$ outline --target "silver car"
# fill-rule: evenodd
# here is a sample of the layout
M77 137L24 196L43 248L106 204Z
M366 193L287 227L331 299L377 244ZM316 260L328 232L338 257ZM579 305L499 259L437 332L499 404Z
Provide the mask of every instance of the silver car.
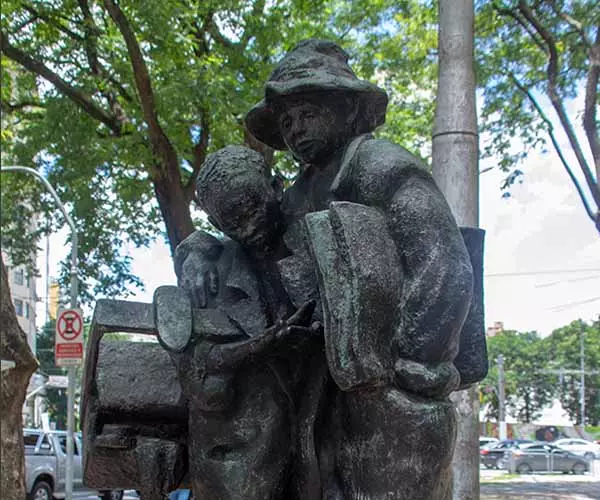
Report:
M566 473L571 472L575 474L582 474L589 470L589 462L580 456L558 447L553 444L545 442L535 442L537 443L523 445L520 448L511 450L508 457L508 470L513 473L525 474L533 472L561 472Z
M576 454L582 456L588 460L592 460L596 458L600 458L600 445L580 438L564 438L553 441L553 444L561 448Z
M45 431L38 429L24 429L23 433L25 452L26 487L29 500L49 500L65 497L67 432L61 431ZM98 492L87 488L83 485L82 474L82 452L80 434L74 434L73 476L73 491L77 493L85 493L99 496L104 500L121 500L123 496L123 491L118 490Z

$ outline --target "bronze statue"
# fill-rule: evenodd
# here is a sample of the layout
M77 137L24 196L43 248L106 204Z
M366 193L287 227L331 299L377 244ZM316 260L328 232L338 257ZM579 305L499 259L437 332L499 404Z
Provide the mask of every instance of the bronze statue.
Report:
M247 498L282 500L428 499L445 500L451 498L451 465L455 436L455 413L448 394L484 378L487 368L481 297L481 233L458 227L440 191L421 162L402 147L370 135L384 121L388 98L382 89L355 76L342 49L332 42L311 39L299 43L277 66L266 83L264 97L246 116L247 129L273 149L289 150L298 163L298 175L286 191L277 177L267 178L260 154L242 147L228 147L210 156L198 179L197 195L215 227L228 237L223 240L198 230L179 245L175 258L179 287L159 287L153 306L135 305L137 330L157 335L171 366L158 356L162 376L179 396L167 402L156 396L150 406L140 397L123 418L116 409L124 398L116 378L103 375L110 359L125 363L114 350L99 345L102 334L117 324L130 323L132 315L122 303L109 315L99 303L86 363L86 479L94 487L133 487L129 484L103 484L111 466L105 458L122 456L129 469L142 471L142 456L157 457L153 449L170 450L172 458L146 496L158 498L181 479L181 449L168 448L173 441L187 450L187 471L197 499L228 500ZM120 436L134 436L119 449ZM151 425L140 425L141 412Z
M264 100L252 109L245 120L250 131L259 139L275 149L288 149L301 164L298 178L284 195L283 208L288 222L307 217L312 247L319 268L321 298L325 315L325 342L328 366L336 387L330 423L335 443L327 445L329 470L323 470L324 494L336 498L447 498L450 493L450 466L455 434L454 411L447 395L459 386L460 376L452 362L457 354L461 330L471 302L472 270L469 255L460 232L443 197L419 160L399 146L368 135L384 121L387 99L384 91L356 77L347 64L347 55L334 42L308 40L297 45L281 62L266 83Z

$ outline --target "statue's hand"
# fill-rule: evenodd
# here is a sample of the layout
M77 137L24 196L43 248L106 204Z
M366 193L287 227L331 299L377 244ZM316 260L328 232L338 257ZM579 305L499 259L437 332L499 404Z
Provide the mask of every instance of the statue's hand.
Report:
M300 308L289 317L285 320L285 324L289 326L295 325L298 326L308 326L312 318L312 316L316 306L316 300L309 300L303 304Z
M198 265L193 274L184 273L179 281L180 286L188 292L191 298L193 307L198 308L207 308L209 299L217 295L219 286L219 276L217 267L213 262L205 261Z
M284 342L286 346L295 347L301 347L305 345L307 341L323 338L323 325L319 322L313 322L310 326L306 327L307 326L290 325L278 331L276 335L276 339Z
M460 376L457 369L452 362L429 363L428 364L400 358L396 362L394 367L396 383L401 388L429 397L443 399L458 388L460 381Z

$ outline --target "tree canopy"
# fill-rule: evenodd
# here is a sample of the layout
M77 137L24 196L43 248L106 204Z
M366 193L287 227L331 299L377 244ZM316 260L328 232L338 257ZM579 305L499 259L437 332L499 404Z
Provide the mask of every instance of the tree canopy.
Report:
M8 0L3 3L0 41L3 55L3 149L15 163L38 166L65 201L82 234L80 278L95 287L82 289L86 294L120 295L139 280L129 272L128 248L146 244L163 230L172 250L199 222L193 218L194 182L207 153L230 143L248 142L271 157L268 151L245 133L242 117L261 97L262 86L275 62L300 39L312 36L334 39L342 44L357 61L357 69L366 77L379 78L391 46L380 52L381 39L401 21L394 13L410 7L413 2L367 1L354 2L289 0L272 4L263 0L215 2L174 0L118 2L114 0ZM2 176L2 221L4 246L12 251L15 263L27 258L28 242L61 224L46 196L30 178L13 173ZM407 112L391 128L422 144L429 130L400 125ZM32 238L23 226L36 213L41 224Z
M584 389L585 409L585 419L588 424L600 425L600 319L590 324L578 320L556 330L546 339L552 364L553 370L559 372L554 375L553 380L556 385L560 399L566 411L571 419L577 422L581 422L581 376L579 371L581 367L581 341L583 337L583 343L585 379ZM561 369L567 373L561 374Z
M505 331L488 339L488 350L490 362L489 375L479 384L488 418L498 419L498 370L497 361L499 354L504 356L505 390L506 411L523 422L530 422L540 415L544 408L549 407L555 398L559 399L571 419L576 423L581 423L581 407L580 342L582 334L584 340L585 378L585 424L597 426L600 422L600 373L597 368L600 364L600 321L588 323L581 320L577 320L552 332L548 337L542 338L535 332L527 332Z
M542 410L551 403L554 395L554 387L550 376L539 371L544 365L547 359L547 349L543 340L534 332L519 333L514 331L505 331L498 335L488 339L488 356L490 360L490 370L488 376L481 384L485 398L485 402L491 403L488 417L498 418L498 394L495 390L498 386L498 367L496 361L499 355L503 355L504 359L505 399L506 411L516 417L521 421L529 423L539 416ZM494 387L494 391L489 390Z

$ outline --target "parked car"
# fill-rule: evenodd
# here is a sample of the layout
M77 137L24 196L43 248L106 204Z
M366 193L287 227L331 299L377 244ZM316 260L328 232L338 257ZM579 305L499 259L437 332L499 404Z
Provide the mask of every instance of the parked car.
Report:
M494 468L501 469L506 467L507 452L524 444L533 443L531 440L515 439L503 440L490 447L485 447L480 449L480 463L484 465L487 468Z
M575 474L582 474L589 470L589 463L579 455L573 453L547 442L538 442L531 444L527 444L511 450L508 463L510 471L522 474L530 473L535 471L560 472L566 473L571 472Z
M66 485L67 435L66 431L45 431L38 429L24 429L26 487L30 500L49 500L53 498L64 498ZM123 491L119 490L97 492L84 487L82 476L82 449L80 435L75 433L73 463L73 491L99 496L104 500L121 500L123 496Z
M596 458L600 458L600 445L580 438L564 438L552 442L552 444L576 454L582 456L588 460L592 460Z
M491 447L500 441L499 440L499 439L493 437L481 436L479 438L479 447L480 449L484 447Z

